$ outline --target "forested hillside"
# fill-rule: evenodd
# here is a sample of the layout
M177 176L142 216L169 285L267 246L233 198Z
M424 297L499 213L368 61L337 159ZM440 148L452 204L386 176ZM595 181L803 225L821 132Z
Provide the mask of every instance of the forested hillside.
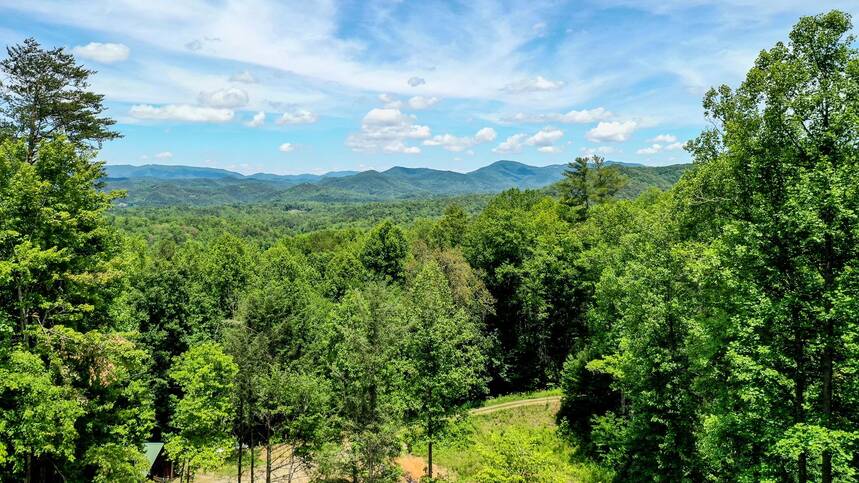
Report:
M158 206L215 206L227 204L249 204L315 202L338 203L437 198L484 193L495 193L512 188L527 189L548 188L562 179L565 165L534 167L511 161L498 161L468 174L422 168L395 167L385 171L337 172L324 175L302 175L284 176L259 174L248 176L218 169L175 166L107 166L106 190L126 190L126 196L116 202L117 206L153 207ZM675 183L688 165L679 165L660 167L650 167L619 164L620 169L630 180L619 196L632 198L652 187L666 189Z
M232 206L118 208L119 196L104 185L105 167L95 157L98 145L116 137L99 95L88 91L88 72L64 49L45 50L34 40L10 47L0 69L4 73L0 154L0 481L141 481L148 472L143 443L161 442L178 478L186 481L218 471L247 482L251 471L328 482L402 482L397 457L406 452L426 455L427 482L460 476L434 473L433 452L473 482L661 481L857 481L859 464L859 62L849 15L835 11L799 20L786 41L762 52L740 86L712 88L703 101L710 126L685 146L695 162L687 167L650 168L612 164L597 156L572 159L552 185L512 164L491 165L535 188L480 195L459 186L455 172L440 178L405 169L331 177L277 191L273 181L218 178L132 181L131 205L173 205L193 191L202 204L252 203ZM492 396L545 389L561 390L556 433L549 433L544 406L537 431L492 427L494 418L481 419L474 434L487 434L475 456L462 457L453 445L468 442L466 412ZM459 197L395 200L443 194ZM557 435L566 443L546 449Z

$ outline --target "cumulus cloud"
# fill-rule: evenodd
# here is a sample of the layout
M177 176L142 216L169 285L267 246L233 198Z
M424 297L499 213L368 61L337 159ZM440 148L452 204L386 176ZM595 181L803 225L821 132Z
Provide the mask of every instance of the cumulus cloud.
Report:
M359 152L376 152L410 154L417 154L421 152L419 147L407 145L406 141L413 140L426 139L431 136L431 129L427 126L416 124L414 116L405 114L396 108L373 108L363 118L360 132L350 135L346 141L346 145L354 151Z
M233 87L207 92L201 92L198 97L199 103L211 107L226 108L236 108L244 106L248 103L249 98L247 92L239 88Z
M501 117L500 121L504 123L538 123L557 122L569 124L585 124L610 119L613 114L602 107L583 110L572 110L566 113L527 114L522 112L509 116Z
M293 151L295 148L294 144L288 143L284 143L279 146L279 151L286 153Z
M554 142L558 141L564 134L562 130L551 128L544 128L532 136L527 140L527 144L540 147L547 147L552 146Z
M527 134L519 133L520 134L515 134L509 137L503 142L493 149L493 152L500 153L520 153L526 139L528 138Z
M416 87L421 85L426 84L426 82L424 78L414 76L414 77L409 78L407 82L412 87Z
M481 128L473 137L459 137L449 134L437 135L424 141L423 144L427 146L439 146L446 150L453 152L462 152L478 144L493 141L496 137L496 132L491 128Z
M634 121L609 121L611 122L602 121L585 135L587 139L594 142L622 142L628 140L632 133L638 128L638 124Z
M258 111L253 117L250 121L246 122L247 127L258 127L262 125L265 121L266 115L264 111Z
M245 70L234 74L228 79L232 82L244 83L249 84L256 83L257 80L250 71Z
M479 142L490 142L495 140L497 136L496 131L492 128L488 127L484 127L477 132L475 136L475 140Z
M668 134L660 134L651 139L651 142L656 143L675 143L677 140L676 136Z
M83 46L75 46L72 50L75 55L82 58L106 64L125 60L129 57L130 49L126 45L118 43L104 43L92 42Z
M562 81L554 81L538 75L538 76L532 79L525 79L506 85L503 90L513 93L524 93L548 91L552 91L557 90L563 87L565 83Z
M434 105L439 102L439 99L435 97L414 96L408 100L409 107L413 109L418 110L426 109Z
M318 116L310 111L302 109L290 112L284 112L281 117L276 123L280 125L291 124L310 124L314 123L318 120Z
M155 156L155 158L163 160L170 159L173 157L173 156L172 152L166 151L158 153Z
M386 93L383 93L378 96L379 101L383 103L384 107L387 108L398 109L402 107L402 101Z
M128 113L134 118L146 120L167 120L189 122L227 122L233 119L234 112L228 109L187 105L183 104L171 104L160 106L161 107L145 104L133 105Z
M521 133L510 136L503 142L492 150L497 153L520 153L525 146L535 146L539 152L548 153L555 153L560 152L560 148L553 144L561 139L564 134L562 130L550 127L546 127L532 135Z
M636 150L636 154L644 154L649 155L658 153L662 150L663 146L657 143L655 143L648 147Z
M684 148L682 142L672 142L671 144L665 145L659 143L655 143L647 147L637 150L636 153L639 154L652 155L664 151L672 151ZM668 138L672 139L676 141L676 137L672 136L665 136ZM656 139L662 137L662 135L653 138Z

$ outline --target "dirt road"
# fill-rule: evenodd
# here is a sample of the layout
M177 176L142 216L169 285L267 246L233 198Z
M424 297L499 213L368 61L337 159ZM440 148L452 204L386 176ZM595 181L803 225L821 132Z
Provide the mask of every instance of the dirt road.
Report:
M538 398L514 401L480 408L476 408L469 411L469 415L480 415L492 413L497 411L506 410L523 406L544 405L548 405L560 401L561 396L547 396Z

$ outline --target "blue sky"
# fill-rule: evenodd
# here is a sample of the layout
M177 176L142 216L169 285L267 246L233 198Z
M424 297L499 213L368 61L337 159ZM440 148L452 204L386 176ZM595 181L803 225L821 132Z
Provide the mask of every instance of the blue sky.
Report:
M175 164L218 167L244 172L291 173L415 166L468 171L502 158L538 165L561 163L583 154L598 153L615 160L660 165L689 161L680 146L704 127L700 98L708 87L724 83L736 86L761 50L783 40L798 17L835 8L858 14L857 1L809 2L805 0L637 0L521 2L362 1L332 2L152 0L98 1L0 0L0 42L11 45L31 36L48 46L64 46L75 51L80 61L98 71L91 85L102 94L124 138L106 144L100 156L110 164Z

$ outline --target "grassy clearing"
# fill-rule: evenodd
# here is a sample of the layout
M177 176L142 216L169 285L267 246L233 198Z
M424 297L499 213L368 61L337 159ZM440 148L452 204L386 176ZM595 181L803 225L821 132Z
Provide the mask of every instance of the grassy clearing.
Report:
M521 393L517 393L493 397L484 401L481 407L487 407L505 403L523 400L555 396L561 396L562 392L560 388L550 389Z
M603 482L611 480L611 474L592 463L584 461L576 456L574 447L557 435L555 417L559 404L556 400L545 405L525 406L483 415L473 415L454 425L447 437L434 445L434 463L446 469L453 481L469 481L477 476L485 462L483 453L507 433L524 433L537 442L537 446L543 450L552 467L557 468L558 482ZM512 395L494 399L489 405L501 404L518 400L557 395L556 391L543 391L526 395ZM413 448L413 453L422 457L426 456L426 444L419 444Z

